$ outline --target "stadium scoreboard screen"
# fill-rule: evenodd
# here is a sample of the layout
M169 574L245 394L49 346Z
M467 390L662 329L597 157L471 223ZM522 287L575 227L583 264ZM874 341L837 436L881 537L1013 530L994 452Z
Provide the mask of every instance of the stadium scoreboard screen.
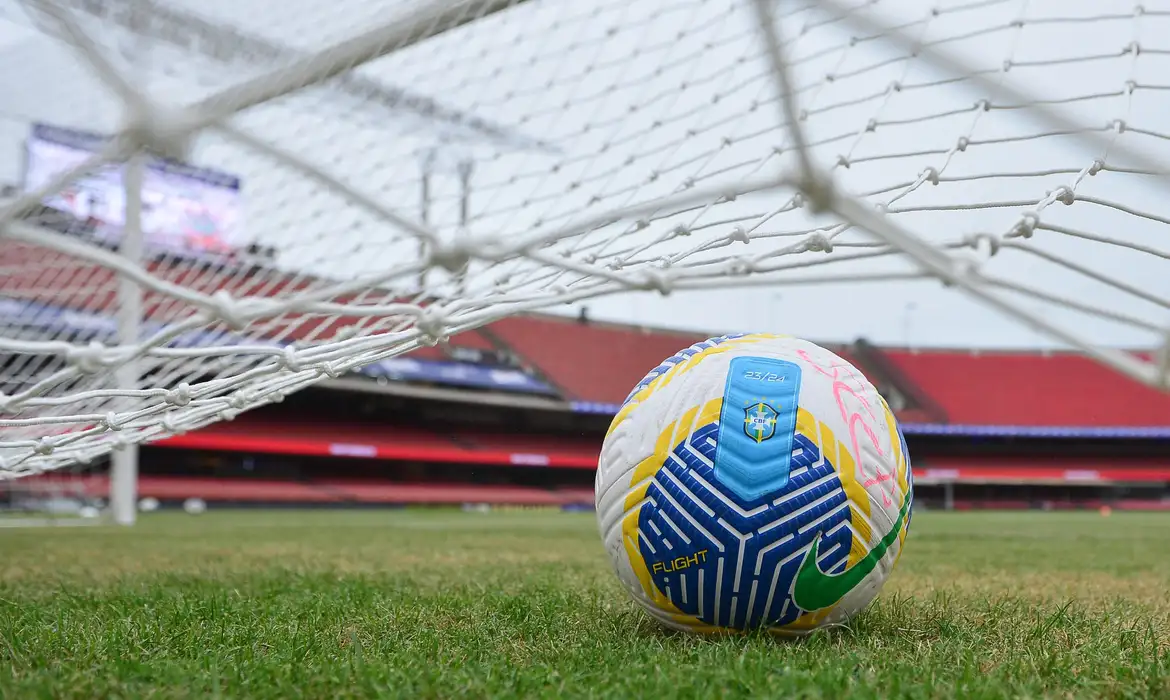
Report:
M153 157L148 163L143 186L142 225L147 249L159 252L230 255L244 246L241 225L241 195L240 178L229 174ZM45 206L69 215L81 229L112 247L118 243L125 221L124 165L102 169L75 181L43 202ZM23 187L28 191L39 188L61 173L79 165L106 145L108 136L38 124L33 127L27 142Z

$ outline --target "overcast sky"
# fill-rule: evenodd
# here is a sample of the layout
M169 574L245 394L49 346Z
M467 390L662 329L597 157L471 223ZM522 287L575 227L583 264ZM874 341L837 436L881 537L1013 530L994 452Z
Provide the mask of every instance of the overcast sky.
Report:
M555 151L511 147L327 89L308 90L238 116L236 123L407 215L418 217L420 154L433 144L443 145L430 219L445 237L494 235L509 240L671 194L684 185L728 187L797 165L749 3L724 0L537 0L370 63L362 73L557 146ZM1077 173L1099 159L1118 170L1132 165L1115 154L1081 146L1006 99L991 97L989 112L972 108L986 94L893 47L831 18L808 2L779 2L780 30L794 76L812 158L843 190L889 206L891 218L932 242L946 244L980 232L1001 237L1057 187L1074 187L1081 202L1047 206L1040 221L1170 252L1166 191L1146 175L1108 171L1078 180ZM888 0L875 4L875 15L917 39L961 54L976 69L1025 89L1034 101L1054 102L1101 133L1116 119L1128 126L1117 141L1167 162L1170 158L1170 17L1132 15L1132 3L1112 0L958 1ZM681 293L614 295L586 303L595 318L713 332L781 331L830 342L863 337L885 344L1000 347L1051 345L1050 340L934 281L769 286ZM673 254L676 265L703 263L710 269L728 254L755 256L760 264L807 263L864 251L873 238L792 206L793 191L780 189L686 212L668 212L635 234L625 220L558 245L576 261L622 257L633 265ZM193 160L243 177L247 236L280 247L282 266L338 276L385 269L416 253L404 235L298 174L212 136L200 143ZM18 182L23 141L33 121L101 131L117 128L118 104L71 54L29 27L13 3L1 0L0 52L0 181ZM382 22L405 6L371 0L173 0L182 6L287 45L311 50ZM143 89L159 101L191 101L267 68L243 57L225 64L153 42L132 41L106 28L97 35ZM1018 250L1003 250L985 265L990 274L1166 325L1167 309ZM1040 230L1025 245L1116 278L1155 298L1170 299L1170 261L1152 255ZM1155 334L1034 300L1010 298L1106 345L1152 345ZM779 272L781 280L914 271L904 259L889 257ZM475 159L469 225L460 231L454 162ZM834 238L835 251L768 256L819 231ZM526 290L549 287L525 262L507 268ZM756 239L703 252L699 243L720 240L738 227ZM477 270L471 294L485 294L502 269ZM942 184L912 186L927 167L942 174ZM688 237L659 241L681 225L692 231ZM949 154L962 138L971 145Z

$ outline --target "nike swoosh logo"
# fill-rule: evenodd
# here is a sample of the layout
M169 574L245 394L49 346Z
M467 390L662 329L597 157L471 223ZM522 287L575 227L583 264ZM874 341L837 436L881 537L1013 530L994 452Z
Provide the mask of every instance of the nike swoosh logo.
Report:
M838 574L827 574L821 571L817 562L821 534L820 532L807 552L795 579L793 601L797 606L806 611L814 611L826 608L836 603L855 587L873 570L889 549L897 540L911 503L911 498L907 494L893 527L869 553L851 567Z

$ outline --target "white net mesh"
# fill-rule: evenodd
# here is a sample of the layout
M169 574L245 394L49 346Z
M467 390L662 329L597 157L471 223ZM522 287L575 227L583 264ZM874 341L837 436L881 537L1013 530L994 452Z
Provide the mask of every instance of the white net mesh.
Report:
M1166 386L1166 353L1125 353L1110 346L1114 328L1152 349L1164 339L1170 295L1164 164L1170 160L1170 134L1160 118L1170 106L1170 9L1099 0L923 2L692 0L313 2L294 0L30 0L3 4L10 39L0 66L6 136L19 141L39 122L114 136L90 144L94 157L16 192L1 211L0 476L20 475L102 455L115 446L194 429L309 385L505 315L629 290L684 291L756 285L859 283L945 282L1144 383ZM157 164L146 151L231 173L244 182L243 238L228 252L201 244L159 216ZM109 217L76 208L75 200L94 171L125 189L129 198L106 202Z

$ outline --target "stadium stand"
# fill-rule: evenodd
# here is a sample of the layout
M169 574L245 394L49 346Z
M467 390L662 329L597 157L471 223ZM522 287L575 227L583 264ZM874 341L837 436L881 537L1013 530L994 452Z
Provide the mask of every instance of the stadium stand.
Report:
M140 494L172 503L193 496L220 503L347 504L488 503L577 507L591 503L589 485L607 423L634 384L661 360L708 336L699 333L650 329L555 316L535 315L505 319L373 365L288 398L284 407L262 407L231 421L161 441L145 449ZM830 348L862 369L887 397L904 426L916 467L919 502L932 507L1068 507L1114 502L1119 507L1161 508L1170 495L1170 397L1127 380L1085 358L1067 353L884 349L860 340ZM19 244L0 252L0 270L14 279L0 305L10 324L30 330L67 325L95 338L112 331L102 299L44 287L43 277L28 275L29 285L18 284L30 266L53 266L74 277L83 273L68 256L41 253ZM244 290L273 289L287 281L277 272L236 260L225 266L173 262L152 272L189 286ZM270 330L275 342L326 335L351 319L332 318L285 338L278 322ZM94 289L110 288L110 280L93 278Z
M952 424L1031 426L1170 426L1170 394L1160 392L1123 377L1085 357L1062 353L979 352L944 350L913 352L885 349L884 354L937 401Z
M389 425L344 423L304 420L275 422L244 416L235 421L213 424L199 431L169 438L154 444L161 447L256 453L362 458L387 460L462 463L484 465L510 464L593 469L596 465L600 443L592 440L569 437L511 435L457 430L443 433L428 429Z
M515 353L536 368L570 399L582 402L620 403L646 373L679 350L708 337L700 334L642 330L634 327L580 322L570 319L531 316L505 319L490 325L491 331L511 346Z

